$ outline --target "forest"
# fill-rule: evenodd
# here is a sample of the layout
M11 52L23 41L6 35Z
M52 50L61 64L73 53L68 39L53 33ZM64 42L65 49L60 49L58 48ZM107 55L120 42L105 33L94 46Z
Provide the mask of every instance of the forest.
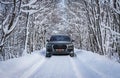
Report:
M96 53L109 57L110 59L114 59L120 62L120 0L64 0L13 0L0 0L0 59L1 61L6 60L13 58L17 58L22 56L26 54L31 54L31 52L44 48L46 44L46 40L53 34L65 34L69 35L75 40L74 44L75 48L82 49Z

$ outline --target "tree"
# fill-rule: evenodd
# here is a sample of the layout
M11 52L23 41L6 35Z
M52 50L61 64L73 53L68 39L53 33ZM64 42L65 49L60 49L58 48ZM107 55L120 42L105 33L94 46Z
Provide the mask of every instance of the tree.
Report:
M9 15L8 13L6 17L4 20L4 22L3 20L1 27L2 25L1 29L2 27L2 36L0 44L0 54L1 52L4 58L5 56L3 50L5 40L12 32L14 30L19 19L19 16L16 15L19 15L19 10L17 14L16 9L16 0L14 0L13 3L11 3L13 6L11 11ZM19 6L19 8L21 4L20 2ZM3 4L4 4L4 3L3 2ZM20 11L20 8L19 9Z

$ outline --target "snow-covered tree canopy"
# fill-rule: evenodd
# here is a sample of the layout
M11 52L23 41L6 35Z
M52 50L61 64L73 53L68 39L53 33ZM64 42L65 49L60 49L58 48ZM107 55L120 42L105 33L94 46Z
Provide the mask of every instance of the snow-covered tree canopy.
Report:
M42 49L40 48L45 47L46 41L52 34L67 34L71 36L75 41L75 47L78 48L89 50L99 53L99 54L111 56L117 55L118 58L120 55L120 48L119 50L120 44L120 0L1 0L0 3L0 37L1 55L5 57L5 59L8 59L14 57L18 57L26 53L31 53L32 51Z

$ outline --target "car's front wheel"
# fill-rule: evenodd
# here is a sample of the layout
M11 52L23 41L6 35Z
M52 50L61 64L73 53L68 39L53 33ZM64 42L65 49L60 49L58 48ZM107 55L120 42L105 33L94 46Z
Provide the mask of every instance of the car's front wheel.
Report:
M70 53L70 56L73 57L75 56L75 53Z
M50 53L46 53L46 57L51 57L51 54Z

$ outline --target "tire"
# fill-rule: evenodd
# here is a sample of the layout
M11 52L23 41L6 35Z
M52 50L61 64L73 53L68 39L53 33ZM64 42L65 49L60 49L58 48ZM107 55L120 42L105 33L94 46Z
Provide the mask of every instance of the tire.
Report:
M73 57L76 55L74 53L70 53L70 56Z
M49 54L46 54L46 57L51 57L51 56L50 52Z

